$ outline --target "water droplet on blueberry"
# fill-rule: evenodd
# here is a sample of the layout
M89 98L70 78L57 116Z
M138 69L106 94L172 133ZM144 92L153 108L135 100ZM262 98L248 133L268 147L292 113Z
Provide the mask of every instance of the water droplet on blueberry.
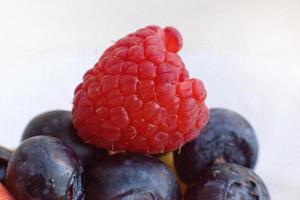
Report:
M8 163L6 181L6 185L7 187L15 197L15 199L30 200L83 200L84 192L82 180L83 169L74 152L59 139L47 136L35 136L26 140L16 149Z
M43 135L54 137L60 139L69 146L73 149L77 156L84 166L89 165L91 161L96 160L101 160L107 153L106 149L99 148L86 143L85 144L77 134L77 130L74 127L72 121L72 113L68 111L60 110L56 110L54 111L50 111L39 115L32 119L27 126L24 132L22 137L22 141L26 139L34 136Z
M206 169L201 172L196 182L188 187L187 191L184 198L186 200L225 200L239 200L243 199L252 200L270 200L270 196L267 188L259 176L256 175L252 170L242 166L236 164L228 163L217 165ZM217 170L219 173L215 173Z

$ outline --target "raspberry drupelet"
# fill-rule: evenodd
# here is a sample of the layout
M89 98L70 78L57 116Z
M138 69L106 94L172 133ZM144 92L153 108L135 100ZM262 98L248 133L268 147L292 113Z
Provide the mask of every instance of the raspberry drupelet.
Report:
M208 110L204 102L206 95L206 91L202 82L197 79L190 79L183 62L177 53L182 48L182 38L179 32L173 27L167 27L163 29L157 26L148 26L126 36L119 40L105 51L93 68L86 72L83 78L83 82L76 88L73 104L73 122L81 138L87 142L110 150L140 152L153 154L172 151L180 147L197 136L208 120Z

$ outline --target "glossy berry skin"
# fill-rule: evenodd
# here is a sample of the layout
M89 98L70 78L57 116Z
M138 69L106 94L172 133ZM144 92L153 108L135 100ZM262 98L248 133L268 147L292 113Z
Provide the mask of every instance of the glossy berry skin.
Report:
M84 191L82 181L82 177L83 169L75 154L70 147L67 146L59 139L47 136L37 136L25 140L14 152L8 164L6 180L6 185L9 190L17 200L82 200L84 197Z
M86 200L180 200L181 196L175 175L162 163L156 158L141 154L131 153L119 153L108 157L101 162L95 163L87 172L87 195Z
M105 51L93 68L86 72L83 78L83 82L76 88L73 104L73 121L81 138L96 145L111 150L137 152L154 154L172 151L180 147L198 135L208 119L208 111L205 105L206 91L202 82L197 79L190 79L185 67L178 53L182 46L182 37L176 29L171 27L163 28L156 26L148 26L126 36L119 40Z
M174 153L174 159L177 173L182 180L187 183L193 182L197 177L200 171L217 163L230 162L239 164L249 168L254 168L258 154L258 142L254 131L250 124L240 115L230 110L219 108L210 109L210 117L208 122L197 138L183 147L180 152Z
M6 173L7 165L12 153L12 151L1 146L0 147L0 182L3 182L6 175Z
M79 159L82 163L85 166L89 165L90 162L94 160L101 160L107 153L107 151L101 148L98 148L82 141L73 125L72 120L72 116L71 112L62 110L54 110L56 111L51 111L43 113L37 116L31 120L24 131L22 138L22 141L28 138L40 135L44 135L54 137L62 140L66 144L71 147L76 154Z
M188 187L188 189L185 195L185 200L243 200L241 199L250 200L270 200L270 196L268 191L266 187L261 178L256 175L253 171L249 169L239 165L230 163L226 163L214 166L203 171L201 173L196 183Z

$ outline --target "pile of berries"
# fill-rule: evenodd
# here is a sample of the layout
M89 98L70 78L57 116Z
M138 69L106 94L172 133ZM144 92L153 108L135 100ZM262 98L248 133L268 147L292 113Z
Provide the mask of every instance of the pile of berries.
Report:
M182 48L182 39L180 34L175 28L169 27L163 29L157 26L147 26L119 40L105 51L95 66L84 75L83 80L75 90L72 112L61 110L50 111L37 116L29 122L22 136L22 143L13 151L0 147L0 200L183 200L269 200L270 196L264 183L252 170L255 166L258 154L258 142L253 128L242 116L230 110L218 108L208 110L205 104L206 93L203 83L197 79L191 79L181 59L177 53Z

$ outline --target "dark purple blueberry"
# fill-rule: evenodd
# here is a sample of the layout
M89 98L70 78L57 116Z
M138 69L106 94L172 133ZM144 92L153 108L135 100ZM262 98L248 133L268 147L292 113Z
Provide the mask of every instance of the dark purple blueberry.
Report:
M42 135L51 136L60 139L73 149L79 159L83 164L85 166L89 165L92 161L96 160L100 160L107 154L106 150L99 148L83 142L77 134L77 132L73 125L72 120L72 114L68 111L58 110L56 111L52 111L41 114L37 116L33 119L30 122L27 126L24 132L22 137L22 141L28 138L35 136Z
M6 171L8 162L12 154L12 151L1 146L0 147L0 182L3 182L6 175Z
M94 163L92 167L87 172L87 183L86 200L180 200L181 196L175 175L162 163L156 158L141 154L133 153L118 153L110 156L100 162Z
M268 191L265 185L259 176L256 175L252 170L236 164L230 163L223 163L225 164L216 165L201 172L196 182L188 187L187 191L185 195L185 200L270 200L270 196Z
M17 200L80 200L84 199L84 191L82 181L82 177L83 169L73 150L67 146L59 139L47 136L37 136L25 140L15 151L12 155L7 168L6 185L7 187Z
M177 173L182 180L187 183L191 183L196 179L199 172L205 168L212 166L213 164L227 162L239 164L249 168L254 168L258 154L258 142L254 131L250 124L240 115L232 111L219 108L210 109L210 117L207 124L196 139L182 147L180 151L174 153L174 161Z

